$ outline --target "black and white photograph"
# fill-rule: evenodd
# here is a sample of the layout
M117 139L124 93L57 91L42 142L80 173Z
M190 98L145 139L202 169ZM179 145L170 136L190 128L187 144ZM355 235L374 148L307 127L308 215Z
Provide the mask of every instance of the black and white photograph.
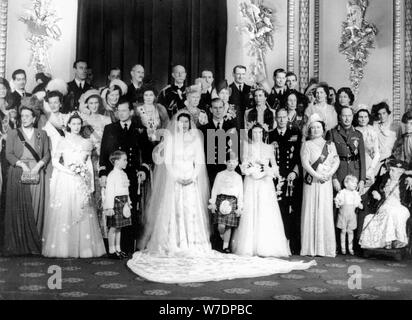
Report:
M150 300L147 319L206 318L218 315L245 318L259 314L258 300L274 303L284 300L412 300L412 1L403 0L0 0L0 300Z

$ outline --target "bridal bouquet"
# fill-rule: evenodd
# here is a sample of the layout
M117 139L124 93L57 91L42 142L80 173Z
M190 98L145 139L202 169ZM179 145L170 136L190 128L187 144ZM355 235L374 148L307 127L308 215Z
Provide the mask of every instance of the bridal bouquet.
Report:
M73 163L68 166L68 167L71 172L76 176L80 177L80 190L82 191L84 198L84 202L88 202L91 196L92 191L91 184L91 174L89 171L88 167L83 163Z
M274 167L269 167L268 165L258 161L247 161L240 166L242 171L247 175L251 176L255 179L260 179L264 177L269 174L274 179L277 175L277 171Z
M76 175L80 176L80 177L84 178L87 176L88 170L88 169L85 164L81 163L74 163L69 165L69 169Z

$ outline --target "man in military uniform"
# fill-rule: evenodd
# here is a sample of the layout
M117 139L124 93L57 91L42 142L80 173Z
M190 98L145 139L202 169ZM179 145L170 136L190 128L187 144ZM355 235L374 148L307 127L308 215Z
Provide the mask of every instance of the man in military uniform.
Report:
M99 176L102 188L106 185L106 179L113 166L109 159L112 152L119 150L126 152L128 163L125 171L130 182L129 190L130 198L132 202L132 225L122 229L121 246L124 251L129 254L135 251L135 243L142 229L139 217L139 212L138 202L140 198L138 194L139 184L145 180L149 173L149 164L152 163L151 154L151 148L146 131L139 130L137 126L132 120L132 111L130 103L127 101L118 105L118 111L119 121L105 126L101 144L101 148Z
M273 144L275 148L275 156L281 178L276 179L277 190L282 193L278 196L278 200L287 239L290 241L290 248L293 254L300 254L300 222L302 187L302 183L300 171L300 157L301 135L299 130L288 123L288 113L286 109L281 107L276 112L277 128L269 133L269 143Z
M363 194L364 185L366 180L366 173L365 150L363 136L361 132L357 130L352 126L353 116L353 110L349 107L343 107L339 115L339 125L327 132L326 139L334 142L340 159L340 164L338 169L333 176L332 181L335 192L339 192L343 187L344 189L343 181L347 175L352 175L358 178L358 190L360 194ZM335 221L337 216L337 211L335 207L334 213ZM358 250L357 241L354 244L354 249ZM336 232L337 240L340 232ZM339 247L340 240L337 243Z
M352 175L358 178L359 183L358 187L360 192L362 193L366 177L365 155L364 142L363 137L361 132L357 130L352 126L353 116L353 110L349 107L343 107L339 116L339 123L337 127L329 131L326 136L326 139L334 142L340 159L340 165L333 177L333 185L336 192L337 192L344 188L343 181L347 175Z
M162 89L158 97L158 103L162 104L167 110L170 118L179 110L185 108L186 93L185 92L186 88L185 85L186 75L186 71L184 67L180 65L177 65L172 68L172 73L173 83L169 85Z

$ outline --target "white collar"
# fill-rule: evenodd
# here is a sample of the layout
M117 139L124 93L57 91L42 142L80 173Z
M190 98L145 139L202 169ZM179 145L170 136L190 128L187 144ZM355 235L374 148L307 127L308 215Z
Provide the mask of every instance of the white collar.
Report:
M80 83L81 84L83 88L85 84L85 80L81 80L75 79L75 81L78 87L80 87Z
M284 135L287 129L287 127L286 127L282 129L281 129L278 127L277 129L279 134L280 134Z
M21 96L23 97L23 95L27 92L23 89L24 90L19 89L14 90Z
M219 123L220 123L223 128L223 124L224 120L222 119L223 120L219 120L213 119L213 121L216 127L217 127Z
M133 86L136 90L141 88L143 84L143 82L140 83L140 86L137 86L133 81L131 82Z
M131 124L131 119L130 119L126 121L120 121L121 127L124 128L124 126L126 123L129 129Z

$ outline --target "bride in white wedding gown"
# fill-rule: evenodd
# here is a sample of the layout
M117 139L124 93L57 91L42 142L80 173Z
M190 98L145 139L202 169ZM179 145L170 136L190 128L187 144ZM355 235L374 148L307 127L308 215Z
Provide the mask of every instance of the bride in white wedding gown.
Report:
M229 279L255 277L306 269L315 264L315 260L307 263L301 261L295 262L274 258L245 257L229 254L223 254L212 250L210 242L210 219L207 207L209 196L209 184L206 170L202 136L195 126L188 113L182 112L176 115L171 122L162 142L154 151L154 160L156 164L153 187L146 212L145 231L139 245L141 251L135 253L127 263L128 267L137 274L151 281L166 283L180 283L214 281Z

